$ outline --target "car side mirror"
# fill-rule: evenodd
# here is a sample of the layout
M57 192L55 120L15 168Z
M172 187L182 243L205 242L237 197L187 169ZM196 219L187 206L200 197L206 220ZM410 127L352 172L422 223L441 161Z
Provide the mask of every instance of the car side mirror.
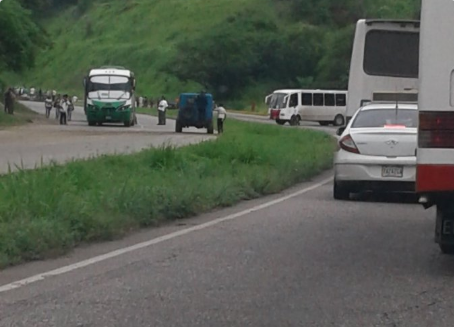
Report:
M345 130L346 129L345 125L344 127L340 127L336 132L336 135L341 136Z

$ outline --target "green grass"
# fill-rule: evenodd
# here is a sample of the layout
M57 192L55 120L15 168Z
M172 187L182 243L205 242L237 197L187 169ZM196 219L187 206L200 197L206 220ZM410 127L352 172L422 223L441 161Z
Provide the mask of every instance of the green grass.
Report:
M77 8L73 7L44 22L47 30L52 35L53 47L38 56L35 68L21 77L22 81L16 79L15 82L21 82L43 88L57 88L64 92L81 96L83 92L82 79L90 67L110 64L123 65L134 71L138 79L137 93L155 98L164 94L171 99L183 91L199 91L201 86L191 81L185 82L162 72L164 67L177 50L176 46L189 37L204 35L205 31L220 23L230 15L252 7L272 11L271 0L219 0L214 1L198 0L129 0L131 1L115 0L106 2L95 1L88 12L80 17L77 12ZM72 72L62 77L60 71ZM268 6L263 6L263 1L267 2Z
M21 104L16 102L14 106L14 115L5 114L3 104L0 103L0 129L7 127L23 125L28 123L32 123L37 114L33 111L27 108Z
M218 208L234 205L240 201L278 192L295 184L308 179L331 166L334 147L334 140L325 133L306 130L285 129L274 126L228 120L226 124L226 133L214 140L182 148L165 147L147 150L133 155L104 156L86 161L76 161L63 166L54 165L35 170L26 170L0 177L0 266L4 267L25 261L40 259L65 253L81 243L112 240L139 228L154 226L164 221L186 218Z

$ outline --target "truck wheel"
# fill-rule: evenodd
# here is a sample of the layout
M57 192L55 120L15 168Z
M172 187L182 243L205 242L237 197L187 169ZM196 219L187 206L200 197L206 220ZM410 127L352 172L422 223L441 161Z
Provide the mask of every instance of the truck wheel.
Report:
M340 185L335 181L333 185L333 196L335 200L349 200L350 198L350 192L344 187Z
M209 134L213 134L214 132L213 124L214 123L210 122L207 128L207 133Z
M176 120L175 128L175 132L178 133L182 133L182 128L181 124L179 120Z
M336 116L333 123L334 126L343 126L345 122L345 120L343 116L339 114L339 115Z
M452 255L454 255L454 244L439 244L440 249L443 254Z

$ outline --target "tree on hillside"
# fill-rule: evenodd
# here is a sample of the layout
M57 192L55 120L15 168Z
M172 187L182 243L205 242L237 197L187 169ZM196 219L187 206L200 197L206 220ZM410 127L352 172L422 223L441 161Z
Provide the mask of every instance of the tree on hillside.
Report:
M0 69L18 72L26 68L33 66L36 54L38 48L45 45L45 38L43 32L40 28L33 20L29 11L23 8L17 0L8 0L2 2L0 6Z

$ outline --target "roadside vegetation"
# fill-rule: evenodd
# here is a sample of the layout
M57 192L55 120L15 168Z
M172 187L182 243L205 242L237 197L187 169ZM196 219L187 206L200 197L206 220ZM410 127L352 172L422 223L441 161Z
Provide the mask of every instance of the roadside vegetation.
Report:
M14 115L11 115L4 113L4 107L2 103L0 103L0 130L6 127L22 125L28 123L32 123L34 119L38 117L38 114L19 103L16 102L15 105Z
M226 128L228 132L214 140L182 148L165 147L147 150L133 155L104 156L86 161L76 161L63 166L54 165L34 170L25 170L0 176L0 267L62 254L82 243L115 239L135 229L157 225L166 221L186 218L218 208L234 205L240 201L278 192L295 184L313 177L331 166L334 142L329 135L315 131L292 129L228 120Z
M201 0L127 0L6 0L0 7L9 2L18 2L33 10L35 20L45 26L51 44L38 51L35 46L33 53L37 55L34 69L15 77L8 76L7 80L43 88L58 88L67 93L82 95L82 79L90 67L109 64L126 66L136 73L138 80L138 93L153 99L162 95L172 98L183 91L199 91L204 87L231 109L250 109L253 101L262 110L264 96L276 88L346 88L355 21L360 18L418 18L420 0L222 0L211 1ZM32 62L33 56L26 63Z

